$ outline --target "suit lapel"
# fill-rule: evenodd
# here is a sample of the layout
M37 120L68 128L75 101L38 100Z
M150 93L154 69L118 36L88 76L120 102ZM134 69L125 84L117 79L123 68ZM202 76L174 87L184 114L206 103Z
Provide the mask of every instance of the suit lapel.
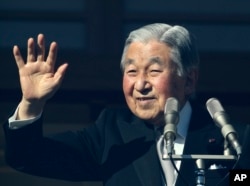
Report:
M146 124L141 120L135 117L134 117L131 122L119 121L118 123L120 130L121 135L125 144L133 144L132 151L127 153L131 153L135 154L135 159L133 162L133 166L138 177L140 181L143 186L161 185L161 169L157 154L155 142L155 133L153 127Z
M218 130L209 116L206 112L203 112L203 109L199 108L199 110L195 107L193 107L193 112L187 137L186 138L185 146L183 154L187 155L194 154L221 154L222 156L223 152L222 151L218 151L218 149L222 149L220 145L221 145L222 141L222 137L219 130ZM186 180L190 183L188 184L194 184L195 182L195 173L196 167L195 160L183 160L181 166L181 170L180 170L185 180ZM182 181L179 178L177 181L177 185L184 185ZM207 169L210 162L209 162L205 161L205 165Z

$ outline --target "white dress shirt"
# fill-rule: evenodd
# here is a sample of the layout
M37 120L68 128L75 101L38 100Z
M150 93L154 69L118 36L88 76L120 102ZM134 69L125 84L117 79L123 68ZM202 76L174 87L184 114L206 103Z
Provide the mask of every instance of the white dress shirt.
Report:
M186 103L179 113L179 121L177 125L177 134L176 139L174 142L174 152L179 155L183 154L184 147L188 129L190 121L192 110L191 106L189 102L186 102ZM163 182L165 186L166 185L165 180L167 180L169 186L170 185L175 185L175 183L177 179L177 173L174 169L170 161L171 160L164 160L162 159L162 155L163 151L166 151L163 138L163 134L160 134L156 140L157 140L157 150L165 178ZM175 161L176 166L178 170L180 170L181 162L182 161ZM169 180L171 180L171 184L169 184ZM172 175L169 173L172 172Z

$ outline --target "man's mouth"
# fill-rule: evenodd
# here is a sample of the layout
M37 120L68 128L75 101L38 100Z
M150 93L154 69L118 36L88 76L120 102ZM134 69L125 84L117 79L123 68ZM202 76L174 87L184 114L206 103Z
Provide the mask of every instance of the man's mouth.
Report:
M135 98L139 101L145 101L155 99L152 97L141 97L139 98Z

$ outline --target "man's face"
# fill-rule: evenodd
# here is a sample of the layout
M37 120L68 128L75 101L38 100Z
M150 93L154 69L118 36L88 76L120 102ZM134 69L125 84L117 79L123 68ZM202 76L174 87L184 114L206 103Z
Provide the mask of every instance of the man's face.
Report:
M186 88L187 84L186 78L181 77L176 74L176 68L175 64L171 62L169 54L171 49L163 43L153 40L147 43L135 42L130 45L125 56L125 61L123 79L123 89L126 101L131 111L137 116L142 119L150 122L156 125L162 125L164 121L163 118L164 112L164 108L167 98L174 97L178 99L181 105L185 104L186 99L186 95L190 93L189 89Z

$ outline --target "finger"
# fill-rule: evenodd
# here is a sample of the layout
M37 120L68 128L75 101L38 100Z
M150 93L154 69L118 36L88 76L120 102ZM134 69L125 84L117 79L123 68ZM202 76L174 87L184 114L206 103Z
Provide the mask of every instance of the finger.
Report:
M29 38L28 40L27 47L27 62L34 62L35 60L35 54L34 39L33 38Z
M49 52L46 62L52 67L56 66L55 65L57 54L57 44L56 42L52 42L50 46Z
M39 34L37 38L37 47L38 45L37 50L37 61L44 61L45 51L45 39L43 34Z
M19 49L18 46L15 45L13 48L13 53L16 63L18 67L18 69L22 68L24 65L24 61L22 57Z
M56 82L60 84L61 83L66 71L66 70L68 66L68 64L66 63L62 65L58 67L58 68L55 74L54 73L54 78Z

